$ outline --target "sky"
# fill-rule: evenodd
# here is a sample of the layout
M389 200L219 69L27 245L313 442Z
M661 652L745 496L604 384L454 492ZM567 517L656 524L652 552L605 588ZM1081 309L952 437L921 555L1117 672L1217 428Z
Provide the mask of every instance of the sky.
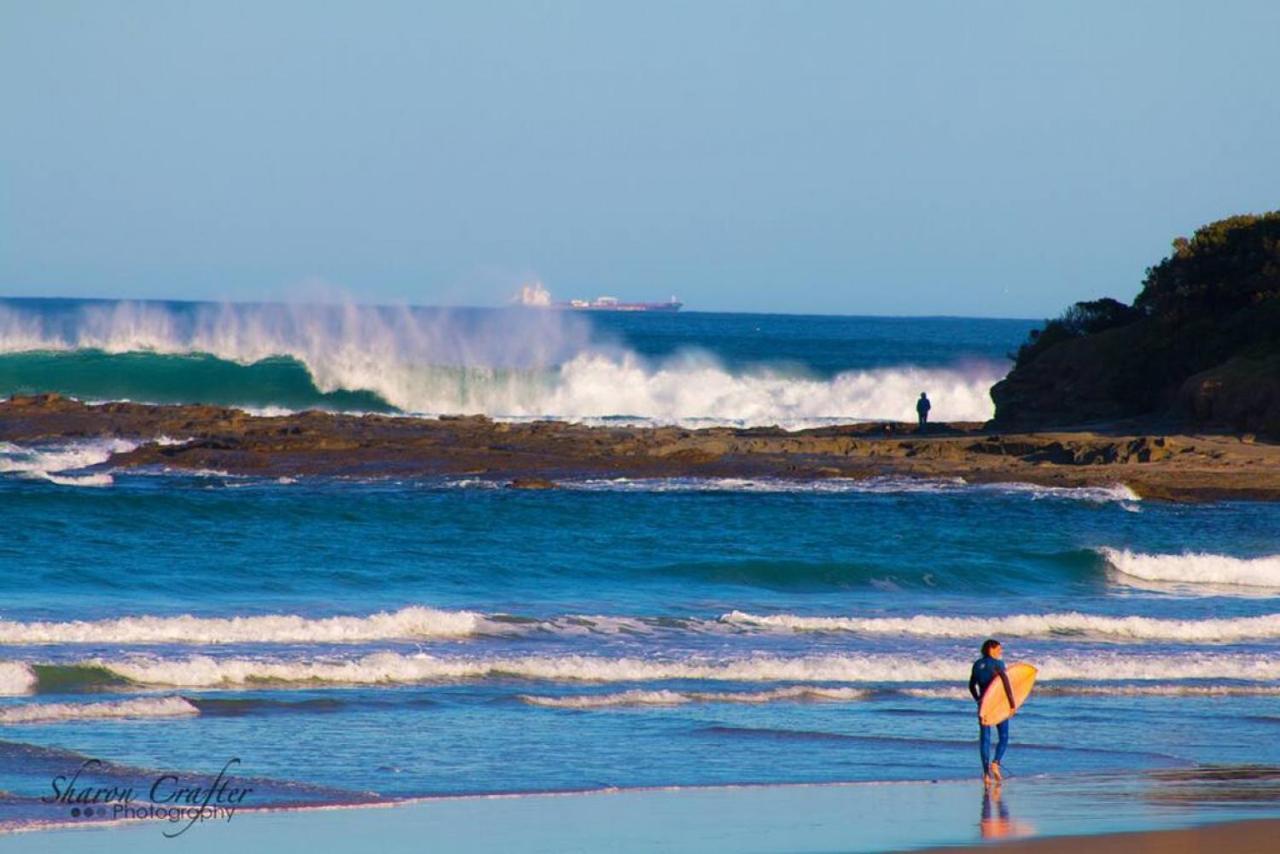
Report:
M501 305L527 280L540 279L555 297L681 298L689 309L810 313L1045 317L1075 300L1136 294L1146 267L1168 254L1170 239L1222 216L1280 208L1280 3L1259 2L643 2L116 2L0 1L0 295L242 300L347 297L365 303Z

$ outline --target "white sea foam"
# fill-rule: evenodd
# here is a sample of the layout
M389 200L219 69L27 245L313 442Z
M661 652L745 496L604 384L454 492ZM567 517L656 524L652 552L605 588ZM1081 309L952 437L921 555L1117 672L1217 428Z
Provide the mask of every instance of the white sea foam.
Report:
M808 616L789 614L757 615L734 610L720 619L733 625L789 631L905 635L924 637L981 637L993 635L1028 637L1077 636L1136 641L1148 640L1197 643L1280 638L1280 613L1248 617L1194 620L1153 618L1134 616L1115 617L1071 612L1007 615L996 617L959 617L920 615L908 617L852 617Z
M1142 500L1130 488L1122 484L1096 487L1055 487L1021 483L972 484L961 478L927 478L896 476L878 476L867 478L849 478L835 477L812 480L726 477L720 478L681 477L667 478L596 478L558 481L558 486L567 489L608 492L726 492L767 493L804 493L939 494L978 492L1025 495L1033 500L1049 498L1104 502L1136 502ZM458 487L492 486L494 482L475 479L460 479L451 483Z
M22 662L8 661L0 661L0 695L17 695L28 694L35 688L37 680L35 674L28 665Z
M815 480L800 480L777 478L749 478L731 477L713 478L685 477L632 479L623 477L570 480L560 481L559 486L568 489L605 492L738 492L761 493L935 493L963 490L968 485L961 478L943 479L898 477L878 477L859 479L834 477Z
M1081 684L1077 685L1046 686L1042 693L1075 696L1153 696L1186 697L1254 696L1280 696L1280 685L1234 684L1153 684L1107 685Z
M1122 502L1129 504L1141 501L1141 497L1128 486L1122 483L1118 483L1106 486L1080 487L1060 487L1023 483L996 483L984 485L985 488L1007 492L1017 492L1029 494L1032 499L1057 498L1072 498L1102 503L1109 502ZM1125 507L1130 510L1135 508Z
M1242 558L1210 553L1151 554L1111 548L1101 548L1100 553L1113 568L1123 576L1150 582L1164 582L1176 584L1240 586L1266 588L1280 588L1280 554L1251 558Z
M682 423L691 426L719 423L742 426L775 425L794 430L844 420L909 420L911 405L922 387L930 390L935 409L951 420L986 420L994 413L989 388L1003 376L1007 366L989 364L943 369L906 366L843 372L829 379L809 379L761 368L740 374L728 370L707 355L687 353L654 365L631 353L622 355L580 354L561 367L554 391L534 405L535 410L512 414L549 414L576 419L613 415L637 416L652 421Z
M939 699L956 700L963 699L973 702L972 696L965 687L954 686L912 687L898 689L897 693L910 697L925 699Z
M209 688L230 687L259 682L299 683L396 684L446 680L509 677L547 681L626 682L688 680L803 683L807 682L898 683L946 681L962 682L969 677L969 662L956 657L928 659L879 655L831 655L791 658L764 656L734 659L648 659L566 655L460 658L381 652L351 659L261 659L212 657L99 659L83 662L142 685ZM1206 654L1140 655L1095 653L1087 656L1049 656L1036 662L1044 680L1079 679L1106 681L1225 679L1252 681L1280 681L1280 658L1268 655L1226 655Z
M87 703L42 703L0 706L0 725L42 723L76 720L102 720L128 718L165 718L190 716L199 714L199 709L181 697L158 697Z
M414 606L365 615L310 617L294 614L218 617L138 615L92 621L30 621L0 620L0 645L121 644L216 644L363 643L385 640L457 639L478 635L515 636L542 633L559 637L766 632L832 632L936 638L972 638L994 634L1025 637L1061 636L1129 641L1207 643L1280 638L1280 614L1202 620L1093 615L1077 612L1008 615L996 617L915 615L903 617L812 616L785 613L760 615L734 610L716 619L602 615L571 615L534 619Z
M1280 696L1280 685L1270 684L1252 684L1138 683L1134 684L1069 684L1043 685L1036 690L1042 695L1107 697L1112 696L1201 697L1244 696ZM967 689L961 686L937 686L933 687L909 687L898 689L897 693L916 698L973 701Z
M111 474L101 472L74 474L79 470L106 462L114 454L127 452L137 447L136 443L127 440L111 438L64 443L26 446L7 442L0 442L0 474L9 474L31 479L43 479L60 485L77 486L110 486L113 481Z
M561 708L583 709L653 705L666 706L693 703L717 703L760 704L783 701L846 702L866 699L873 693L869 690L845 687L789 686L771 690L751 692L706 692L663 690L632 690L614 693L575 695L520 695L520 700L531 705Z
M310 618L288 614L211 618L188 615L172 616L133 616L97 621L27 622L0 620L0 644L64 644L105 643L128 644L173 643L200 644L247 643L350 643L389 639L418 639L463 637L475 633L484 623L483 617L472 612L439 610L420 606L410 606L391 612L380 612L364 616L345 616Z
M527 310L470 313L348 306L264 305L195 305L177 309L164 303L121 302L84 304L57 320L18 305L0 305L0 353L94 349L111 353L208 354L244 365L286 355L303 364L320 392L369 390L403 411L427 414L474 413L513 418L546 417L580 420L625 417L660 423L777 425L792 429L835 421L915 419L913 405L922 388L929 391L937 416L952 420L987 420L994 412L988 390L1007 372L1007 363L986 362L942 368L902 366L850 371L828 378L808 377L764 366L732 371L704 352L688 350L655 362L596 338L587 319L566 312Z

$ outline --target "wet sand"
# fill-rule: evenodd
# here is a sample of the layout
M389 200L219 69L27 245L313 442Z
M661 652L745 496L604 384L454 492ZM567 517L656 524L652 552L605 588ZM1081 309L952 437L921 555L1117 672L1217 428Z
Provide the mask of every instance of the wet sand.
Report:
M993 800L977 781L702 787L487 796L436 797L391 805L281 811L255 810L194 825L175 840L162 835L176 828L168 821L133 822L123 825L83 824L0 835L0 850L70 854L108 849L135 852L224 852L230 850L317 851L337 847L385 852L454 851L488 852L643 851L850 852L992 850L1016 852L1147 852L1165 854L1274 851L1280 820L1255 820L1280 810L1185 803L1175 810L1152 810L1149 781L1137 776L1110 780L1070 778L1028 780L1007 785L1002 797Z
M1111 834L1085 837L1069 836L1000 842L989 842L978 845L929 849L938 853L959 854L963 852L999 852L1003 854L1074 854L1086 850L1091 854L1272 854L1280 849L1280 820L1258 820L1207 825L1185 829Z
M962 478L972 483L1017 482L1059 487L1096 487L1123 484L1144 499L1191 501L1235 499L1280 500L1280 446L1247 436L1178 434L1123 423L1097 430L1019 434L995 433L976 423L930 425L925 431L904 424L854 424L791 432L774 428L588 426L555 421L501 422L481 416L430 418L309 412L280 415L252 415L237 409L196 405L88 404L54 395L35 395L0 401L0 442L54 442L117 437L139 441L137 449L115 455L103 467L211 471L260 476L401 477L469 476L531 488L551 488L559 480L578 478L759 477L800 479L897 477Z

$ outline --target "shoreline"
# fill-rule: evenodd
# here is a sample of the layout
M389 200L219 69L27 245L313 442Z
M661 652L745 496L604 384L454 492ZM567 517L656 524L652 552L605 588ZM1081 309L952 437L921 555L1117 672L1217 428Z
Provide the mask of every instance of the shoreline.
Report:
M246 808L231 819L199 822L182 838L185 849L218 852L229 846L288 847L302 840L356 835L384 851L450 850L509 851L599 850L596 845L609 843L612 850L724 850L977 851L996 845L1001 851L1053 854L1078 850L1083 841L1101 854L1134 850L1177 852L1201 850L1268 851L1280 829L1280 818L1240 807L1209 809L1193 801L1177 812L1150 813L1153 782L1141 776L1027 778L990 791L971 780L713 785L428 796L376 802ZM89 823L32 824L0 831L0 849L69 852L99 850L106 841L134 852L169 850L174 841L161 835L171 824L161 819L123 819ZM929 815L928 821L908 821L912 815Z
M554 488L559 480L586 478L772 478L806 482L833 478L864 479L891 477L964 480L972 484L1019 483L1062 488L1125 486L1141 499L1186 502L1229 500L1280 501L1280 445L1256 441L1254 437L1161 432L1130 423L1090 429L1005 434L977 423L935 424L920 432L913 424L861 423L792 431L767 427L588 426L564 421L505 422L481 416L424 417L307 411L280 415L254 415L238 409L200 405L90 404L47 393L0 400L0 441L23 443L64 442L117 438L138 442L137 448L115 454L92 470L162 469L180 472L214 471L241 476L396 478L466 476L524 488Z

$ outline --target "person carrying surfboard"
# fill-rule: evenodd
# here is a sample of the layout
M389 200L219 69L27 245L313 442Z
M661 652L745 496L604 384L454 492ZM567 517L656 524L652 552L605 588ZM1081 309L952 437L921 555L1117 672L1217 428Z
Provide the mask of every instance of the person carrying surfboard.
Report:
M1001 643L997 640L988 638L981 647L982 657L973 663L968 687L973 698L981 705L984 694L998 677L1001 681L1009 702L1010 715L1017 705L1013 689L1006 671ZM980 722L980 753L983 769L984 783L999 782L1001 778L1000 762L1005 754L1009 740L1009 722L1007 717L995 726L985 726ZM993 760L991 756L992 728L998 731L999 738Z

